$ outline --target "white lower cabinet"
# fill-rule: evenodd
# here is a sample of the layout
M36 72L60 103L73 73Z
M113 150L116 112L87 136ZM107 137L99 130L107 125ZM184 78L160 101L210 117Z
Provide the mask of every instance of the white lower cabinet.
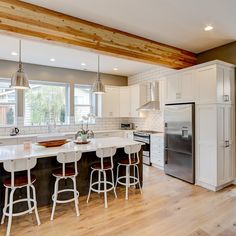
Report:
M162 134L155 135L157 134L153 135L151 135L151 142L150 146L151 154L151 162L153 166L162 169L164 169L164 135Z
M197 105L196 108L196 178L196 184L214 191L216 191L231 183L235 178L235 164L234 147L235 149L234 140L235 135L234 128L234 105L218 105L214 104L212 105Z

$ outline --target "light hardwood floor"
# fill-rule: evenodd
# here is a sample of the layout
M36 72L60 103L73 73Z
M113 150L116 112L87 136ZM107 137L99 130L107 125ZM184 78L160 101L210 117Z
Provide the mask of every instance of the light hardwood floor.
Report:
M93 194L88 205L86 203L86 197L80 197L80 217L75 217L74 204L58 205L56 209L55 220L51 223L50 218L51 207L44 207L39 210L42 225L36 227L34 214L14 218L12 228L12 236L79 236L81 235L86 236L90 235L107 236L121 235L130 236L186 236L207 236L211 235L224 236L231 236L236 235L236 187L232 186L216 193L207 190L196 186L191 185L171 177L164 175L163 172L151 167L144 167L144 180L143 195L140 195L139 190L131 189L129 197L129 201L124 201L124 188L119 188L118 193L118 199L115 199L112 192L109 195L108 202L109 206L107 210L103 208L103 198L97 194ZM5 234L6 224L0 227L0 236Z

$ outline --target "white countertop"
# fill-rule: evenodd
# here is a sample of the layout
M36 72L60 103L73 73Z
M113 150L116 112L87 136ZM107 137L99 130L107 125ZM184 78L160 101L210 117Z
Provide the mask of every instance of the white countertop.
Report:
M23 138L31 138L41 136L48 136L56 134L67 135L74 135L77 133L75 132L54 132L56 133L51 132L53 133L49 133L33 134L21 134L13 136L6 136L8 135L4 136L0 136L0 139L6 139ZM104 133L122 132L125 131L135 131L133 130L124 130L119 129L115 130L99 130L93 131L95 134Z
M112 147L114 146L118 148L122 148L128 145L136 144L137 142L130 139L117 137L108 137L110 138L106 138L92 139L90 143L81 145L74 144L74 142L72 141L64 145L59 147L47 148L40 146L36 144L32 144L30 149L28 150L24 150L24 145L18 145L2 146L0 149L0 162L2 162L6 160L11 160L22 159L30 157L42 158L45 157L55 156L60 152L76 151L79 150L82 152L89 152L96 151L98 147L99 148L106 147Z

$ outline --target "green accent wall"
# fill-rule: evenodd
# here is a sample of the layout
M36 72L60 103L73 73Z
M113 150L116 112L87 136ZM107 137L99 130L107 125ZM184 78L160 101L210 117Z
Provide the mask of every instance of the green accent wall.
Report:
M198 54L197 55L197 63L200 64L209 61L218 59L226 62L231 63L236 65L236 41L231 43L206 51Z

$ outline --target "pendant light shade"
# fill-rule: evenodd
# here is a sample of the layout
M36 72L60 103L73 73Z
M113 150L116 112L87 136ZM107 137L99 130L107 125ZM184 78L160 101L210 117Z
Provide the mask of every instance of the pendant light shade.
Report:
M16 89L28 89L30 88L29 83L28 77L24 71L23 65L21 59L21 39L19 42L19 67L16 73L14 74L13 75L11 79L11 83L10 87Z
M103 84L102 83L100 76L100 58L98 55L98 67L97 78L94 83L92 88L92 92L96 94L104 94L105 92L105 88Z

